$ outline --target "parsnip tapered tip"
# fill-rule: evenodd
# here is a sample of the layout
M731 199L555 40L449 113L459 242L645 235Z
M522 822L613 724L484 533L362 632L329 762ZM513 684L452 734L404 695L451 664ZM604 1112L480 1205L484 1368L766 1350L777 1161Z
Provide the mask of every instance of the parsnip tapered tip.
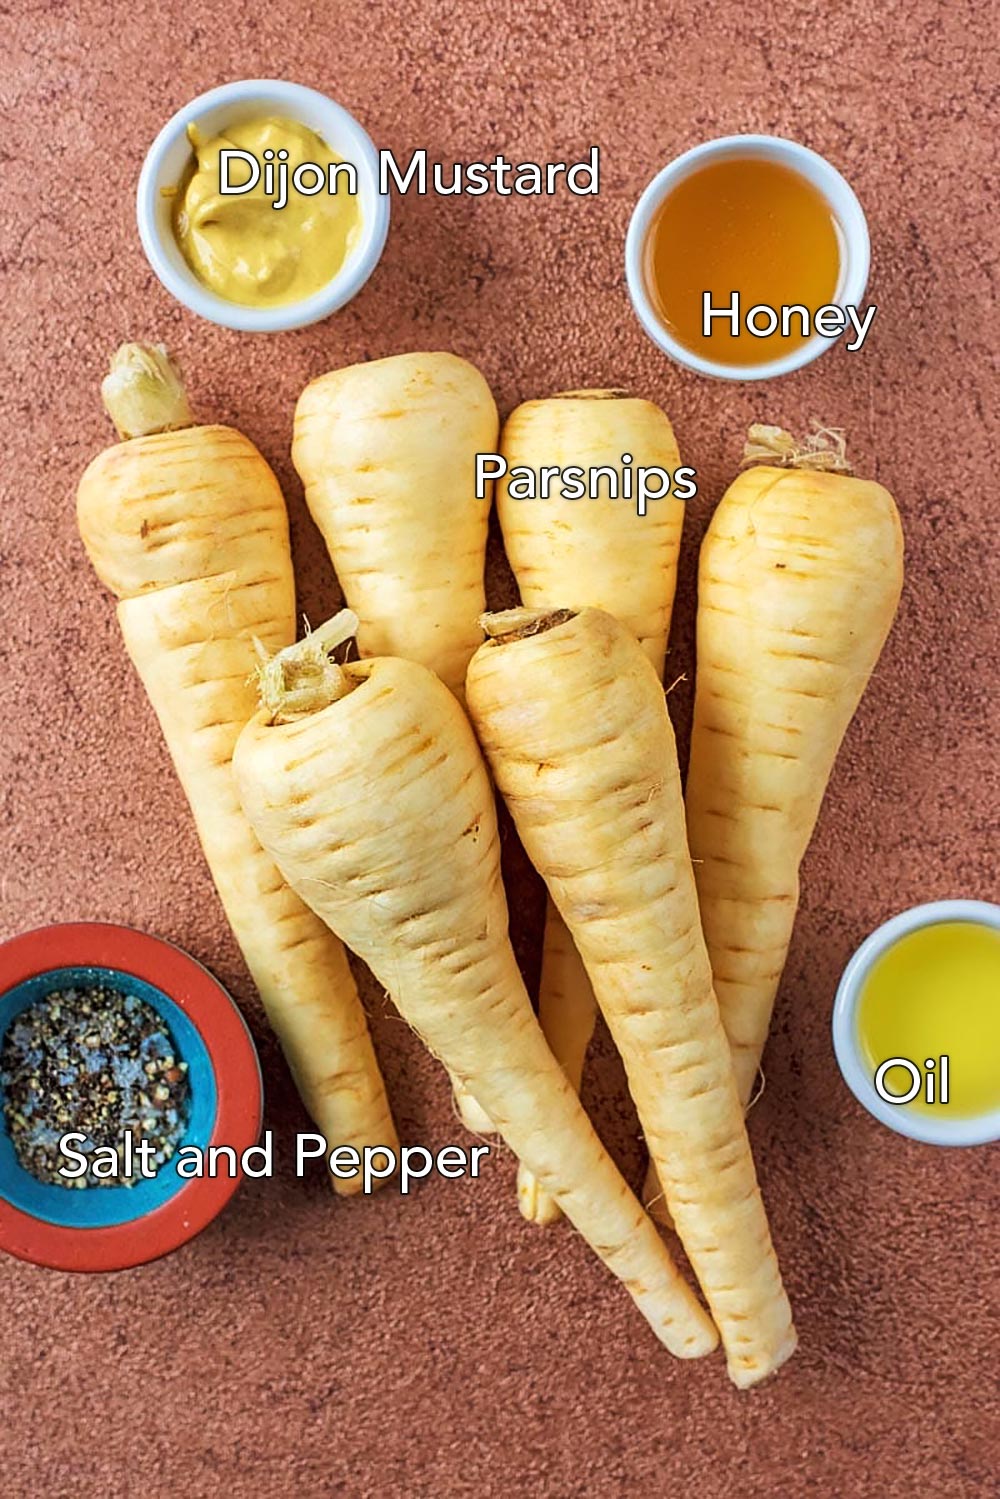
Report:
M521 1164L518 1169L517 1184L518 1204L522 1217L527 1221L540 1226L550 1226L560 1221L563 1215L555 1199L541 1187L535 1176Z
M692 1360L706 1357L716 1352L720 1345L720 1336L714 1324L706 1317L705 1323L681 1342L663 1340L676 1358L684 1360Z
M765 1362L755 1359L742 1360L738 1357L730 1356L727 1361L727 1369L731 1382L738 1388L742 1390L750 1389L767 1381L792 1357L798 1347L798 1338L794 1327L790 1327L788 1335L773 1355Z

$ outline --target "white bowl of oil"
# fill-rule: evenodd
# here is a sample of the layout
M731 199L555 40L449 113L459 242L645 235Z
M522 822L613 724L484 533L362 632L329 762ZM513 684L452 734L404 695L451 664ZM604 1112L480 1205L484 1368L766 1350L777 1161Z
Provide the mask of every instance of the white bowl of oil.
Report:
M833 1011L833 1043L839 1067L854 1096L874 1117L897 1132L917 1141L948 1146L972 1146L1000 1140L1000 905L974 900L946 900L918 906L892 918L869 936L849 961L838 988Z
M819 306L860 309L870 267L870 241L864 213L854 192L834 166L812 150L785 138L748 134L721 138L694 147L664 167L646 188L633 213L626 240L626 280L635 312L649 337L676 362L697 373L726 380L759 381L787 374L812 362L839 338L816 332L812 321ZM746 330L746 314L755 307L804 308L810 313L808 330L800 313L790 311L784 335L781 322L774 333L760 338ZM710 337L703 334L703 293L711 292L713 308L728 305L733 291L740 294L741 323L734 335L726 318L712 318Z
M277 332L300 328L326 318L351 300L369 279L382 254L389 227L389 198L379 192L379 160L376 148L359 121L338 103L318 91L289 81L251 78L222 85L190 101L165 124L147 154L139 179L136 206L140 238L149 263L163 286L189 310L223 327L246 332ZM246 305L218 294L197 277L180 249L172 220L172 196L192 158L192 148L187 131L192 125L209 137L258 117L284 117L310 129L357 170L361 231L342 266L323 287L303 299L270 306Z

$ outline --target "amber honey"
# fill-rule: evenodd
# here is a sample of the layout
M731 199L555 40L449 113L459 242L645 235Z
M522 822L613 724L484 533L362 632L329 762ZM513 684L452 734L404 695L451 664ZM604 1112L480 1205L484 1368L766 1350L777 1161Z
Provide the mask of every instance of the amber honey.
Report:
M759 156L712 161L681 181L664 199L652 223L645 246L644 271L648 294L663 325L684 348L717 364L752 365L770 362L798 349L809 338L800 315L792 311L773 333L756 337L748 331L744 317L753 307L807 308L811 320L817 309L834 301L842 265L838 225L825 196L795 170ZM703 293L711 293L713 307L729 307L734 291L739 295L741 319L735 336L727 319L713 318L709 335L703 333ZM768 318L761 317L757 325L767 328Z

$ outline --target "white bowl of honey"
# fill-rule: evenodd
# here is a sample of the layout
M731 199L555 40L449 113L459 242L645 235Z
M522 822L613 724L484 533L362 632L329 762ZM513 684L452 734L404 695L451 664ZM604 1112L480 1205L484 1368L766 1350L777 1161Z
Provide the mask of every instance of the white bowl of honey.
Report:
M700 374L730 380L762 380L793 372L814 360L846 331L859 348L866 338L875 309L860 310L870 265L870 243L864 212L848 183L824 157L793 141L765 135L738 135L707 142L686 152L663 169L646 188L633 213L626 241L626 278L635 311L650 338L675 361Z
M869 1113L896 1132L925 1143L967 1147L1000 1139L1000 905L974 900L943 900L915 907L892 918L869 936L852 957L843 974L834 1004L832 1025L835 1056L848 1087Z

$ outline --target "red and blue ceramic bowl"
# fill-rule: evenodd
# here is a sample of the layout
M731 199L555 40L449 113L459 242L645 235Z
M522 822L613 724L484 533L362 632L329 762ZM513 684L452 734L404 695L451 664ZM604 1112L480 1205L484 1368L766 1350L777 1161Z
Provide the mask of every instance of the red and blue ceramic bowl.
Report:
M75 922L27 932L0 945L0 1043L16 1016L51 992L72 987L109 987L137 997L156 1010L187 1068L188 1104L177 1156L160 1167L155 1176L132 1185L104 1185L75 1190L41 1181L20 1163L6 1125L0 1083L0 1249L29 1262L63 1270L94 1272L123 1270L163 1256L195 1237L219 1214L240 1185L241 1173L184 1177L175 1169L182 1147L196 1145L206 1158L210 1145L232 1146L238 1159L259 1137L262 1114L262 1084L257 1054L246 1024L228 993L204 967L179 948L152 936L111 924Z

